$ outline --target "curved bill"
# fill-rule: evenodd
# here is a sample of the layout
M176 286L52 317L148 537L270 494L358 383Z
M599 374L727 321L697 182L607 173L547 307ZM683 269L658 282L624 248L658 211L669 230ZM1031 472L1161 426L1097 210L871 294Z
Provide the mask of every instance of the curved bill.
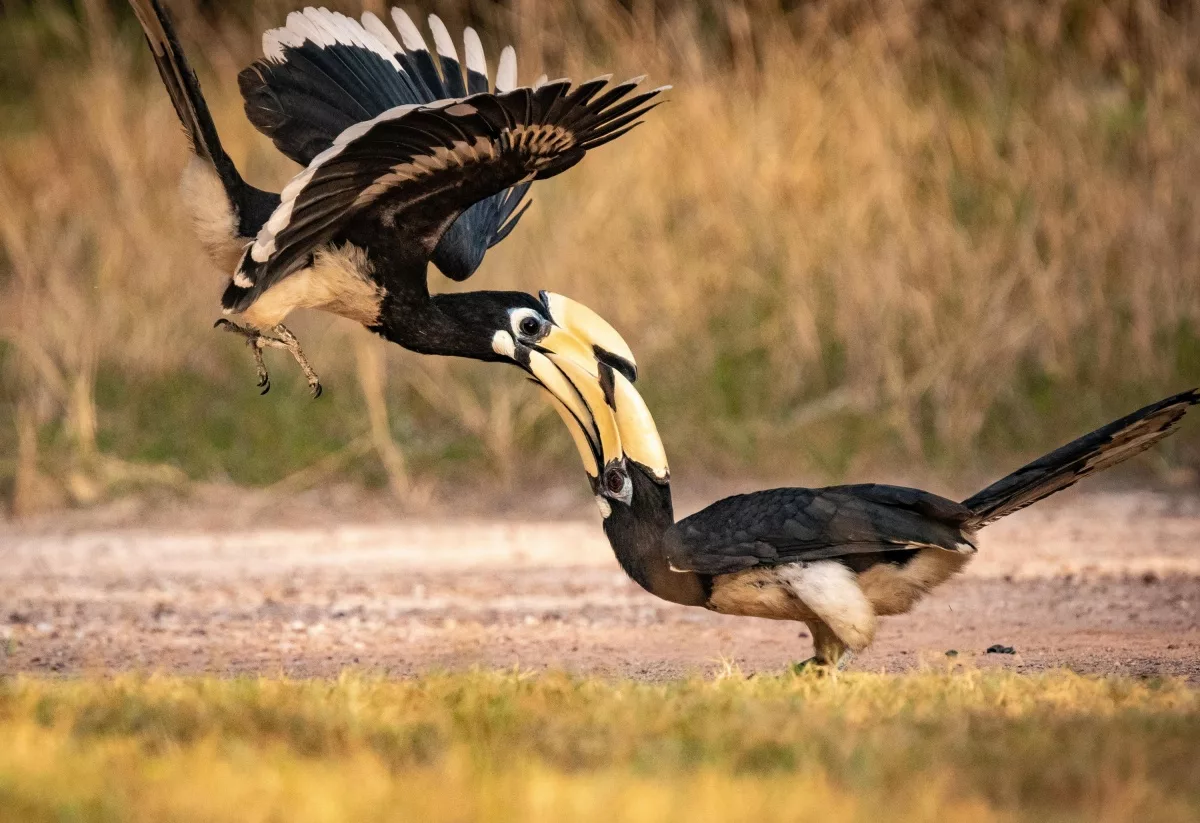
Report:
M608 404L598 378L569 357L527 349L529 371L535 379L553 398L555 407L567 425L589 475L599 477L601 471L612 463L621 461L623 456L615 414Z
M594 376L596 372L588 364L605 363L635 383L637 375L637 366L631 349L618 332L598 314L584 305L559 294L542 291L539 296L550 318L557 327L540 343L543 348L568 356ZM570 351L572 344L566 337L581 345L578 350Z
M588 374L594 379L598 379L600 363L592 346L584 342L564 328L554 325L545 336L538 341L537 350L549 356L555 356L569 360Z
M669 483L669 467L665 451L654 421L644 400L626 377L602 362L593 370L585 369L568 357L529 349L529 367L536 380L551 396L551 401L570 433L594 488L607 469L614 466L623 467L627 459L643 467L660 483Z
M611 375L612 383L611 401L624 454L629 459L647 468L659 482L666 482L669 478L669 468L665 449L660 438L653 418L645 402L631 382L623 374L613 371ZM601 364L601 386L604 382L603 371L609 367Z
M548 358L562 373L580 396L590 413L600 452L601 465L606 467L623 459L624 453L614 410L610 406L599 378L593 375L570 359L551 353Z
M569 430L588 474L595 483L612 466L623 467L627 459L644 467L658 482L669 482L669 469L666 454L651 413L632 383L636 373L632 353L616 331L593 311L565 297L542 292L542 298L555 326L533 346L518 345L534 379L552 396L552 403Z
M567 428L581 458L586 472L593 482L593 487L598 482L601 470L596 453L593 451L589 435L580 422L568 408L552 393L546 390L551 403Z

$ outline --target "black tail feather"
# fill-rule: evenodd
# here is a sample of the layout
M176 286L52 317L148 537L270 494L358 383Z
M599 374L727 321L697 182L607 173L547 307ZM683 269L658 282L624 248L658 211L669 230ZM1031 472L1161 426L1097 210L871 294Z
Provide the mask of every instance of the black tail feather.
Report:
M1093 474L1113 466L1148 449L1173 432L1190 407L1200 403L1200 390L1193 389L1154 403L1078 439L1044 456L989 486L962 503L976 514L965 526L969 529L976 529L1030 505Z
M158 70L176 111L186 131L194 152L216 168L227 188L243 182L233 164L222 148L216 128L204 98L197 78L183 52L169 17L158 0L130 0L131 5L143 29Z
M158 70L196 156L212 165L220 179L230 206L238 221L237 234L244 238L254 237L279 203L279 196L253 187L244 181L233 162L222 147L216 127L195 74L184 54L169 17L159 0L129 0L142 27Z

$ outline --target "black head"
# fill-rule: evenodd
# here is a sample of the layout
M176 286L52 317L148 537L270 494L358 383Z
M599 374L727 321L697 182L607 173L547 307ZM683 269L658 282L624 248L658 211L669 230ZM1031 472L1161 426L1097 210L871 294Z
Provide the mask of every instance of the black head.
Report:
M634 461L627 459L621 463L608 466L599 480L597 493L601 503L605 531L612 537L614 532L631 533L643 538L652 533L659 533L673 524L673 505L669 479L657 479L651 470Z
M489 362L514 362L515 345L525 339L533 340L544 335L551 325L546 308L532 295L515 291L476 291L474 292L436 295L433 301L441 316L450 322L443 324L444 333L453 337L454 354Z
M442 294L432 298L436 316L429 319L404 315L403 311L395 313L393 324L407 325L414 333L424 333L434 327L444 346L417 348L401 340L395 340L410 349L461 356L492 362L516 362L529 370L520 353L524 348L569 357L595 376L598 362L616 370L631 381L636 379L636 364L628 346L616 330L592 310L564 296L543 291L538 298L516 291L480 291L458 294Z

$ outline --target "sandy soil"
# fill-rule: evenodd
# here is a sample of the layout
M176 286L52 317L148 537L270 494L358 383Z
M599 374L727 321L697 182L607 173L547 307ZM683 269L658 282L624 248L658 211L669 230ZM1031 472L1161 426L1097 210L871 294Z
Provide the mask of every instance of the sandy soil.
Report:
M301 527L265 528L224 512L189 512L75 515L22 524L0 523L0 672L62 673L150 670L326 676L351 668L402 675L434 668L491 667L561 667L581 672L655 679L713 670L732 661L746 671L775 671L811 653L802 625L723 617L656 601L621 574L599 529L599 519L557 522L434 519L312 518ZM950 649L958 661L1028 670L1065 666L1084 672L1181 676L1200 683L1200 497L1147 493L1075 493L991 526L966 574L935 592L913 614L884 620L876 645L854 663L853 669L893 671L945 662ZM1015 647L1016 655L984 654L993 643Z

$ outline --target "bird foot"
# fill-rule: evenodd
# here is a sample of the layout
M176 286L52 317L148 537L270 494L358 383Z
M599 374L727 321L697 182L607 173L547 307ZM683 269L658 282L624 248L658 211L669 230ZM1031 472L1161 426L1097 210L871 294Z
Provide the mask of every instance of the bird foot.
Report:
M830 667L826 664L815 657L812 657L802 661L792 663L788 668L789 673L797 676L811 673L822 674L828 673Z
M262 389L261 394L265 395L270 391L271 383L263 358L263 350L268 347L285 349L292 355L303 372L314 398L318 398L324 393L319 378L304 354L296 337L284 325L277 325L271 331L277 336L269 336L256 329L239 325L225 318L215 321L214 327L238 334L245 338L254 358L258 381L257 386Z
M805 674L812 672L819 674L829 674L844 671L855 656L851 651L844 651L836 662L832 664L815 656L802 661L791 664L788 670L790 674L797 675Z

